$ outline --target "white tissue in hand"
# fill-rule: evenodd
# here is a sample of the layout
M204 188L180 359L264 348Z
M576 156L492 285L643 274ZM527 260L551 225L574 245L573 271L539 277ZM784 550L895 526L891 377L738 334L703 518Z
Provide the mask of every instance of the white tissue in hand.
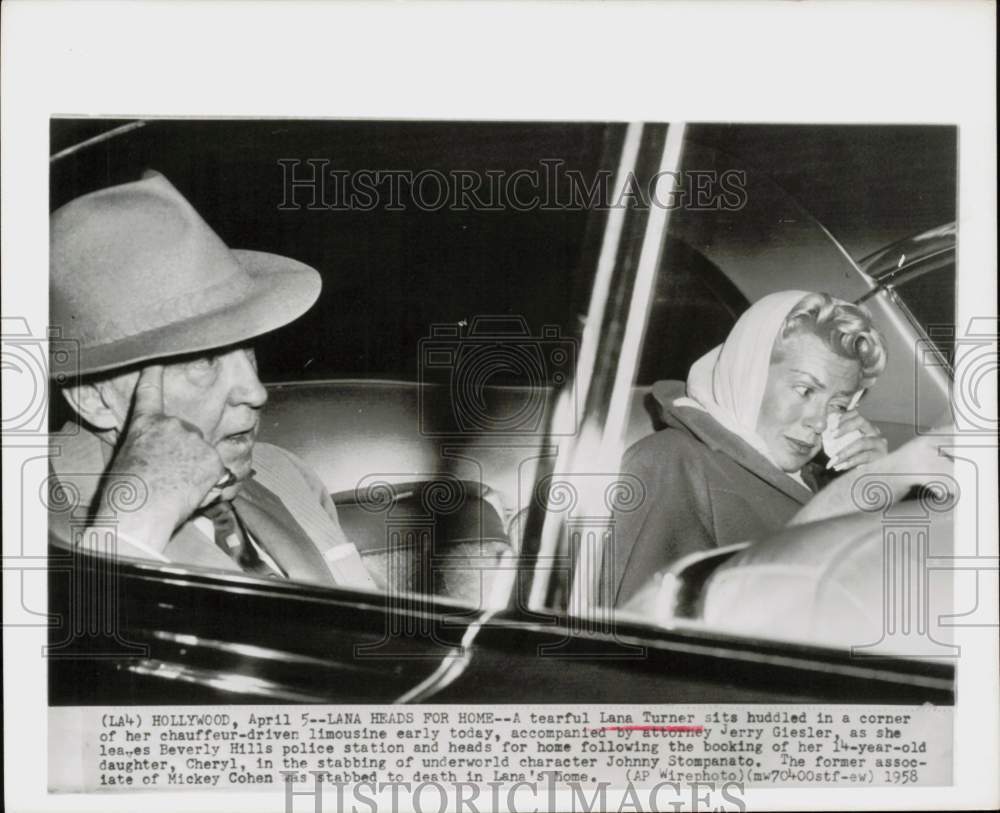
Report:
M827 427L822 436L822 441L824 450L828 458L833 458L844 448L863 436L859 430L852 430L845 435L840 437L834 437L839 425L841 413L833 413L828 416L827 423Z

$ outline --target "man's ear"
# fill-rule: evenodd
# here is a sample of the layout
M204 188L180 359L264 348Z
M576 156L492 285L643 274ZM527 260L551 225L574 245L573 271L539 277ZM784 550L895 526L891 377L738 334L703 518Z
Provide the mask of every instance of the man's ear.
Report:
M109 405L107 400L110 395L101 384L91 383L86 383L62 388L62 394L74 411L95 428L102 430L108 430L120 428L119 419Z

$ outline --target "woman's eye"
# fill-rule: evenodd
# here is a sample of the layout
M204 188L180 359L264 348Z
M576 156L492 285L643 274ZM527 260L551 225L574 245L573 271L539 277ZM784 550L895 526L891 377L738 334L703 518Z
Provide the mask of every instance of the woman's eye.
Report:
M810 387L803 385L798 385L793 388L796 393L801 397L806 398L811 394L812 390Z

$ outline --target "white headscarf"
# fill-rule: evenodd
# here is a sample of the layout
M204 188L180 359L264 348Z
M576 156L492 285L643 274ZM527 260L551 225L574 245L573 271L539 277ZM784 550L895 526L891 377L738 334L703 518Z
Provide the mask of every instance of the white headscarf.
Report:
M707 412L725 428L737 435L779 468L765 442L755 431L766 387L773 346L787 316L793 308L809 292L793 290L769 294L755 303L740 316L724 343L705 354L691 366L686 384L686 397L674 400L675 405L699 408Z

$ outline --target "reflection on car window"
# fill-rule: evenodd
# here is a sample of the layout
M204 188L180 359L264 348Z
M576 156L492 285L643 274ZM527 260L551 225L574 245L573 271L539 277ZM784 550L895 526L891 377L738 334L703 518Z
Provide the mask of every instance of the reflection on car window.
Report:
M639 386L648 386L659 380L672 379L683 380L691 364L700 356L723 341L738 317L749 305L745 297L719 269L699 252L677 239L668 237L647 327L648 340L644 346L637 381Z
M950 365L954 365L955 319L955 267L953 253L947 259L926 270L908 275L893 286L895 291L937 348Z

